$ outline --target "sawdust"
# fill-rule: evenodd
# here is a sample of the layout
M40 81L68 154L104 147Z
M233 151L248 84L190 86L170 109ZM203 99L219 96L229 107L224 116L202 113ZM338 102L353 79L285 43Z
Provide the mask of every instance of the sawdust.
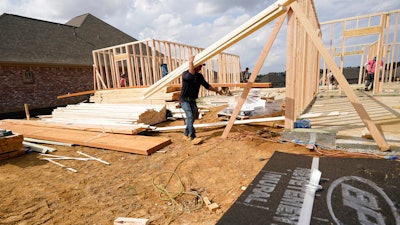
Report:
M81 151L92 156L100 158L112 164L106 165L97 161L81 161L73 160L63 161L64 164L79 171L75 173L40 159L39 154L34 152L16 158L0 161L0 224L112 224L117 217L147 218L153 224L215 224L235 201L268 161L275 150L301 154L316 155L316 152L311 152L303 146L279 142L279 135L283 130L274 123L264 123L255 125L234 125L227 139L220 139L224 127L218 127L198 129L198 136L204 139L204 143L196 146L182 139L182 131L174 131L145 134L172 138L172 144L149 156L138 155L100 149L78 146L67 147L56 146L57 150L54 154L76 157L81 157L76 151ZM211 109L199 122L206 123L220 121L217 115L221 107ZM216 203L220 208L211 211L203 204L200 197L207 197L212 203ZM183 125L183 120L165 122L162 126L172 126Z

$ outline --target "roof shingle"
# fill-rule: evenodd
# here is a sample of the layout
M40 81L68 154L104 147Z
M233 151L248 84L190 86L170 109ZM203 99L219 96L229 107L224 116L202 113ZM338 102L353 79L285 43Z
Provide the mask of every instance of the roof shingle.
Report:
M86 14L73 18L65 24L62 24L40 20L9 14L4 14L0 16L0 62L5 63L36 63L51 64L74 65L86 65L90 66L93 64L92 53L93 50L121 44L136 41L136 39L110 25L90 14Z

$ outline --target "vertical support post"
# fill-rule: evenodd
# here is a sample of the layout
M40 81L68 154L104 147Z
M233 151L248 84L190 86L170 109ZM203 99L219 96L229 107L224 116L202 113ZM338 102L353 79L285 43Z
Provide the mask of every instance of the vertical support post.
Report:
M30 115L28 105L26 102L24 105L26 117L27 120L30 120Z
M222 133L222 138L227 138L228 134L229 133L240 110L247 98L247 96L265 60L271 48L273 43L277 36L286 16L286 14L284 14L279 17L265 46L263 50L260 55L260 56L248 81L236 106L236 107L233 112L227 125L224 130L223 135Z
M378 39L376 53L376 62L374 80L373 87L373 94L376 94L382 92L382 88L380 84L381 70L380 71L382 58L383 52L383 47L384 31L384 27L386 23L386 15L381 15L381 21L380 25L381 27Z
M287 33L287 52L286 63L287 61L286 70L286 88L285 111L285 129L293 129L294 125L295 115L294 107L295 103L295 63L296 65L295 56L295 50L296 48L294 40L295 34L295 27L296 19L292 9L290 8L288 12Z

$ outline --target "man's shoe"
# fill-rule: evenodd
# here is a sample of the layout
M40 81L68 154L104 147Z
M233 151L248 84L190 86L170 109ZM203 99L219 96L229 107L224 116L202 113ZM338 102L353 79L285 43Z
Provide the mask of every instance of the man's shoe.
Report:
M193 139L192 138L191 143L194 145L196 145L201 143L202 141L202 139L201 138L197 138L197 137Z
M185 134L182 138L184 139L182 140L189 141L190 141L190 137L189 136L185 136Z
M369 91L369 89L367 88L365 88L364 91Z

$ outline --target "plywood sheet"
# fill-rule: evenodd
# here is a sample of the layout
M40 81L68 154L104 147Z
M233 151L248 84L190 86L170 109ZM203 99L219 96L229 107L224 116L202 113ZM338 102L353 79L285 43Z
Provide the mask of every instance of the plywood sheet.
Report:
M4 121L0 121L0 128L6 129L21 134L25 137L62 142L70 143L84 146L100 148L138 154L148 155L170 144L171 140L167 138L136 135L115 134L98 132L82 131L66 129L43 127L8 123Z

